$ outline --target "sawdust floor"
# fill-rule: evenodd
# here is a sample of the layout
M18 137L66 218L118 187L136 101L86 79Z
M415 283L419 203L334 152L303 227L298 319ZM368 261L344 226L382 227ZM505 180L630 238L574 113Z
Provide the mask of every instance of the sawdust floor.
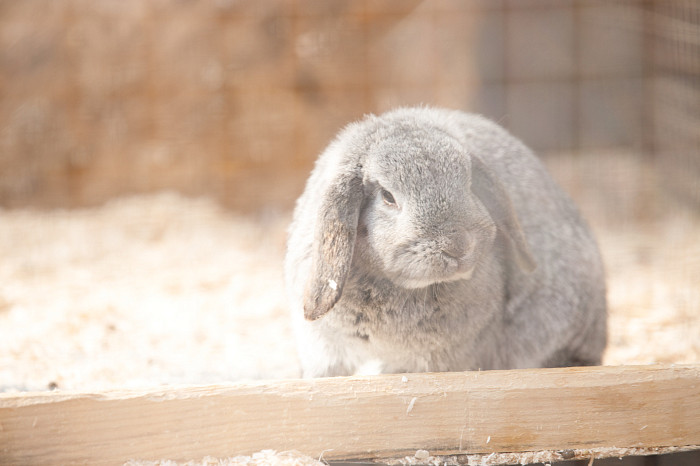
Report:
M0 210L0 391L61 389L94 390L186 383L203 384L247 379L296 377L299 373L286 307L281 264L289 213L270 212L247 217L224 210L211 200L187 198L171 192L117 199L98 208L44 211L33 209ZM551 169L577 199L591 219L605 257L609 282L610 342L605 364L689 363L700 362L700 215L647 191L649 170L629 165L633 159L602 154L596 165L568 157L549 162ZM618 187L620 176L634 181Z

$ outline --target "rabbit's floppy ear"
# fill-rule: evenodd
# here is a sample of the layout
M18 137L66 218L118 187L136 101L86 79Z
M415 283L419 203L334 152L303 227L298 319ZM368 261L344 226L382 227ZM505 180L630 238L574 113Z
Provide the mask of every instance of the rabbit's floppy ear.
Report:
M531 272L535 269L536 264L514 210L509 196L501 183L480 158L472 155L471 159L472 165L472 191L485 206L495 223L498 230L506 237L513 248L515 259L520 269L526 272Z
M350 267L354 251L360 207L362 203L363 196L362 177L358 168L352 170L341 172L331 182L322 200L318 213L312 257L311 271L303 297L304 315L307 320L316 320L329 312L340 298Z

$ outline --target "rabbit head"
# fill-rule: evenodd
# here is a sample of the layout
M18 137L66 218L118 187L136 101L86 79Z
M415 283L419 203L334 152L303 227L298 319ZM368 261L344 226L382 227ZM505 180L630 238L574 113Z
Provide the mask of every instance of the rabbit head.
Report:
M467 153L457 137L428 121L385 117L370 117L342 132L339 141L347 140L335 152L340 161L327 181L317 214L315 237L313 245L311 272L304 294L304 315L309 320L315 320L328 312L340 298L352 265L358 261L366 265L362 273L372 276L378 275L403 288L422 288L436 283L469 279L486 255L491 253L497 233L502 233L521 269L533 269L533 261L508 195L481 160Z

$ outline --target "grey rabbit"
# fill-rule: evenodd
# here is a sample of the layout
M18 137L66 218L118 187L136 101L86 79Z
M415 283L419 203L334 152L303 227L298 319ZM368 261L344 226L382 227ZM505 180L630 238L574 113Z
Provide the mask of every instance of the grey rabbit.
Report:
M451 371L545 367L600 364L606 341L606 295L603 266L596 241L569 197L557 186L533 152L499 125L481 116L454 110L421 107L401 108L378 116L370 115L346 127L321 154L297 204L289 231L285 271L295 333L304 377L384 373Z

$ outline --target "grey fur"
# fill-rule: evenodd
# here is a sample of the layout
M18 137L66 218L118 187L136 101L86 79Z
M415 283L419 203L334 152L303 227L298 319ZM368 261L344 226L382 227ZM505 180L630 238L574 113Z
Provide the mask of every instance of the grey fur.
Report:
M595 240L568 196L558 187L531 151L497 124L477 115L434 108L403 108L378 116L369 116L345 128L319 158L296 207L289 233L285 270L300 358L305 377L349 375L354 373L448 371L599 364L606 344L606 305L603 267Z

